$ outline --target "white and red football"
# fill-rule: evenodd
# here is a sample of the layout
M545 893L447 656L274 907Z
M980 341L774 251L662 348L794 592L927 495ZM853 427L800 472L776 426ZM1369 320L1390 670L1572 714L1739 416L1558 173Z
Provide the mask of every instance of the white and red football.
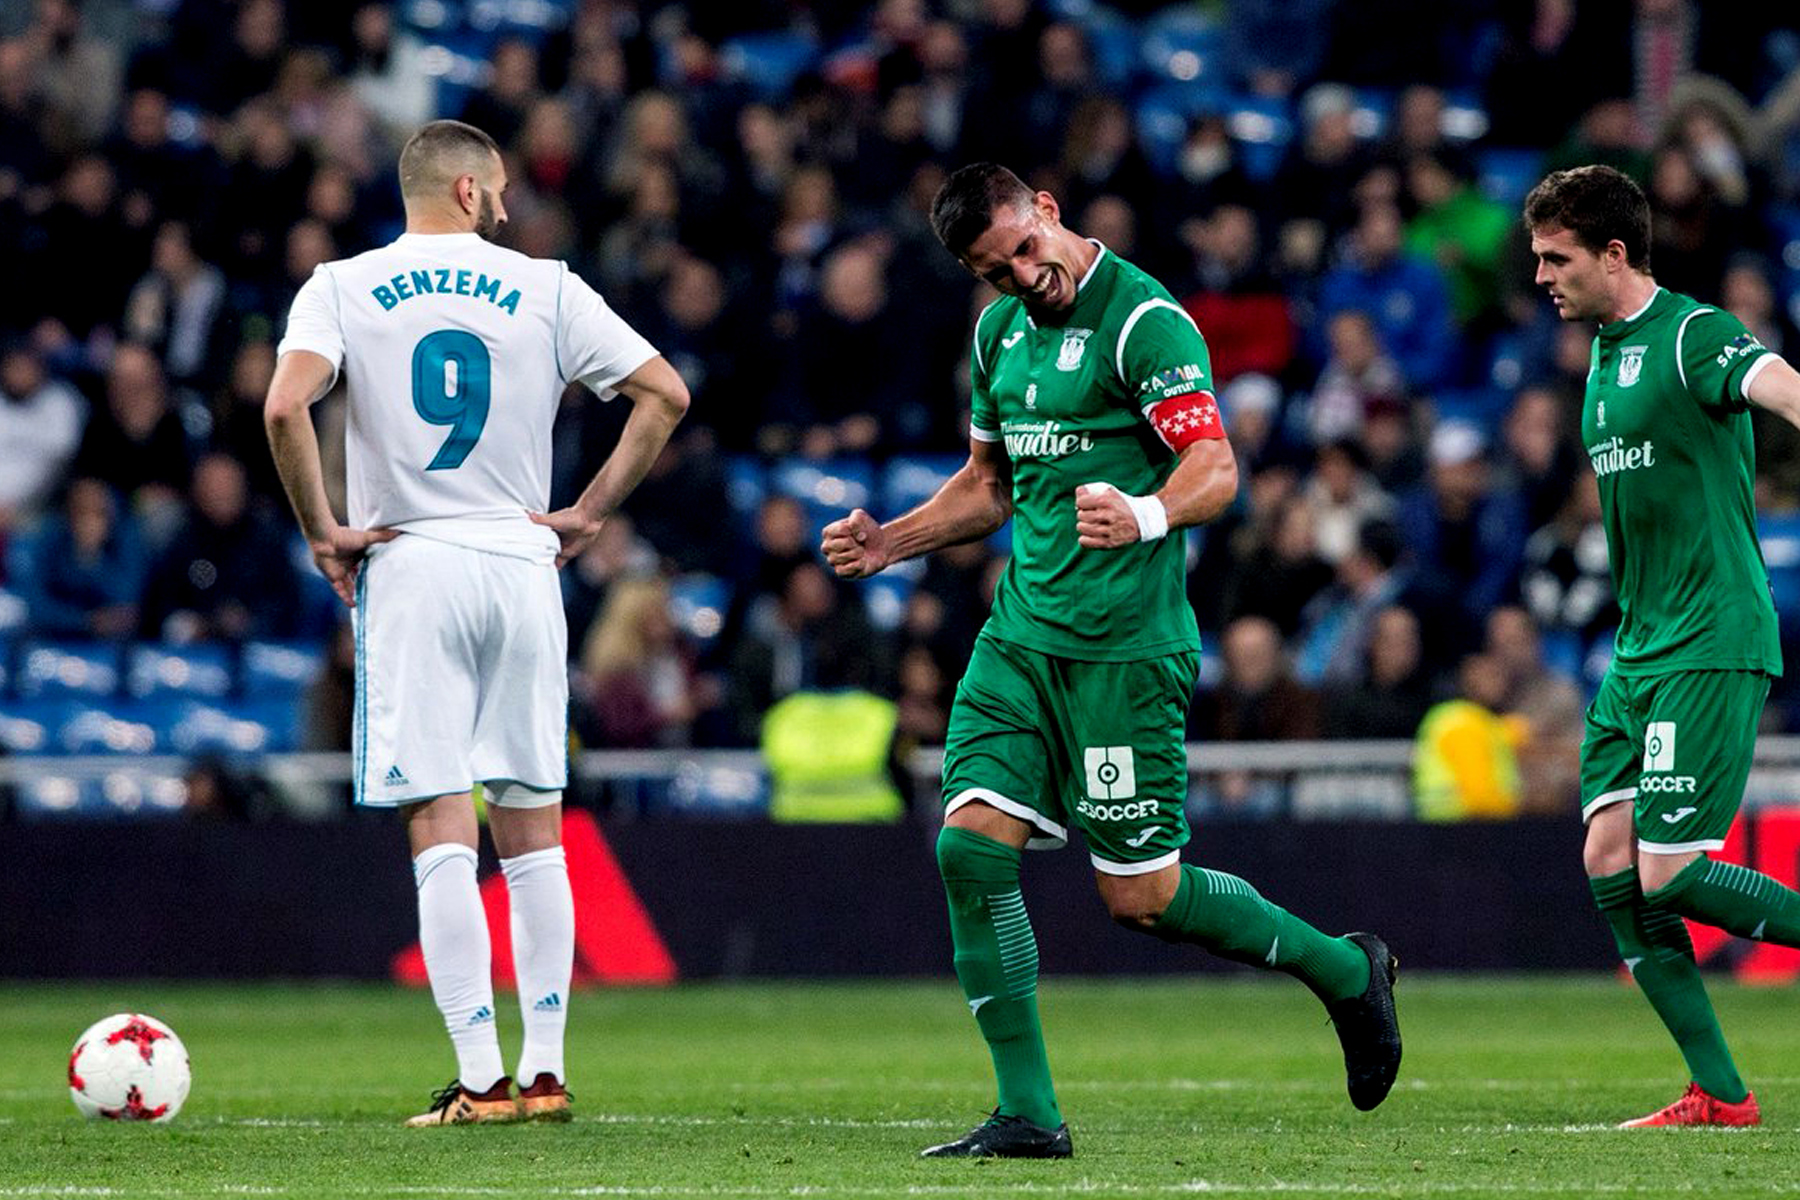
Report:
M191 1081L189 1054L180 1039L165 1023L139 1013L121 1013L102 1018L79 1036L69 1056L68 1079L73 1102L84 1117L117 1120L169 1121L179 1112L188 1094Z

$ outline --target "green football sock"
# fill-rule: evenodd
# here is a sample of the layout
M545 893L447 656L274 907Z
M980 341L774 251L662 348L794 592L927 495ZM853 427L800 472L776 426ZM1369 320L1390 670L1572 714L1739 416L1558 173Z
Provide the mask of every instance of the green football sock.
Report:
M1705 989L1687 930L1679 916L1647 902L1640 892L1638 870L1630 868L1612 875L1589 879L1596 903L1611 927L1618 949L1633 978L1677 1043L1694 1081L1709 1094L1729 1102L1739 1102L1747 1095Z
M1023 1117L1050 1130L1064 1121L1055 1098L1037 1007L1038 952L1019 886L1021 852L985 836L946 826L938 838L937 855L947 894L956 973L993 1058L998 1087L998 1112Z
M1652 906L1726 930L1736 936L1793 947L1800 946L1800 895L1769 876L1739 865L1701 857L1688 865L1665 886L1645 896Z
M1299 979L1326 1002L1363 994L1369 985L1371 963L1365 950L1342 937L1329 937L1263 897L1248 882L1232 875L1184 864L1175 896L1150 932L1166 940L1194 944L1231 961L1278 969Z

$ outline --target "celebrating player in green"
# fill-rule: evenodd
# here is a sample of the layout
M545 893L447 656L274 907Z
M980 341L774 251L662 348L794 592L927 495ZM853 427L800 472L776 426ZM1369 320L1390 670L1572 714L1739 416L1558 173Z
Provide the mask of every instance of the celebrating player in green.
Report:
M1084 834L1106 908L1125 927L1298 977L1324 1001L1341 1038L1352 1101L1363 1110L1380 1104L1395 1079L1402 1049L1391 996L1395 963L1380 939L1364 933L1331 938L1266 900L1243 879L1180 863L1187 839L1184 718L1198 670L1197 622L1184 596L1184 544L1169 532L1216 518L1236 495L1237 473L1212 392L1208 350L1193 322L1153 278L1061 225L1058 202L997 164L960 168L933 201L935 234L968 269L1003 293L975 321L970 460L928 502L883 526L860 509L824 528L823 552L840 575L859 578L940 547L986 537L1014 516L1013 554L953 705L942 780L946 814L936 851L948 898L956 973L995 1063L999 1102L989 1120L958 1140L925 1150L927 1156L1068 1157L1072 1147L1051 1080L1036 1004L1038 952L1019 886L1021 849L1061 847L1072 825Z
M1800 374L1761 345L1735 317L1658 286L1649 272L1650 214L1645 195L1631 179L1608 167L1590 166L1549 174L1524 203L1538 273L1564 321L1599 321L1583 403L1582 432L1598 481L1614 581L1622 614L1612 663L1588 712L1581 768L1586 866L1594 895L1629 969L1680 1048L1694 1081L1674 1104L1624 1125L1756 1125L1759 1106L1738 1074L1699 975L1684 917L1742 936L1800 947L1800 896L1765 875L1705 856L1724 845L1748 776L1758 719L1781 657L1768 579L1755 530L1752 403L1800 425Z

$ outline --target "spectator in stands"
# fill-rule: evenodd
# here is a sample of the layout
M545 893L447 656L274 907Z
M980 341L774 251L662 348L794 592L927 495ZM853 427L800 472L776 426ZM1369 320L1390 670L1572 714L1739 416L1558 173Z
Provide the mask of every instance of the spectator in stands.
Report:
M1325 262L1330 245L1356 222L1353 189L1370 162L1353 129L1354 93L1340 83L1314 84L1300 99L1302 135L1290 149L1273 183L1272 193L1281 207L1277 252L1285 272L1312 276Z
M1318 696L1295 678L1277 626L1265 617L1246 615L1233 620L1222 636L1223 677L1215 687L1202 690L1195 698L1189 724L1190 736L1203 742L1305 740L1318 737Z
M1359 532L1369 521L1393 519L1396 509L1394 498L1383 490L1367 470L1367 461L1359 442L1343 438L1320 446L1313 469L1303 487L1302 496L1312 515L1318 556L1331 567L1343 561L1356 547Z
M1453 154L1445 128L1448 103L1444 90L1429 81L1406 85L1397 96L1386 134L1374 151L1377 158L1404 168L1420 156L1440 158Z
M942 746L947 730L950 695L954 685L949 682L950 678L924 645L912 645L902 655L899 662L896 737L907 747Z
M1353 436L1365 426L1371 407L1382 400L1403 401L1406 385L1396 361L1384 350L1371 314L1356 308L1333 313L1326 322L1326 341L1330 352L1313 390L1307 412L1308 433L1315 444L1326 444Z
M15 582L27 605L29 631L43 637L112 639L129 636L138 626L138 604L145 576L146 555L134 521L105 482L91 477L77 477L67 485L60 512L46 521L23 552L25 567Z
M117 205L116 176L106 160L94 152L77 155L59 178L55 201L35 222L33 248L24 265L34 283L32 290L42 307L34 337L49 353L74 362L102 362L104 348L116 326L127 294L144 262L149 231L131 228Z
M1523 505L1516 492L1499 484L1490 466L1486 438L1477 427L1461 422L1444 422L1432 434L1429 451L1430 468L1427 483L1403 500L1397 520L1412 558L1415 584L1446 607L1438 612L1459 614L1470 632L1478 630L1485 614L1510 596L1517 585L1526 531Z
M63 473L77 449L87 417L87 404L73 388L48 373L41 355L27 342L20 339L0 350L0 545L7 535L33 520L63 480Z
M1578 443L1574 441L1564 413L1575 414L1550 388L1530 387L1519 390L1502 426L1503 449L1498 469L1499 487L1516 493L1523 503L1525 528L1534 531L1553 521L1566 499L1570 484L1580 467Z
M167 95L153 87L137 87L129 93L118 131L104 143L104 156L117 174L122 211L132 214L131 224L137 227L159 227L163 221L203 222L208 218L222 170L216 154L210 145L187 146L177 143L170 134L172 116Z
M896 317L884 279L890 248L885 241L871 238L847 242L825 257L821 274L817 305L802 318L799 335L790 346L804 425L798 439L800 451L813 458L842 453L868 455L882 441L898 449L894 416L924 401L927 392L918 371L920 357L911 349L911 324Z
M307 687L304 702L305 717L301 737L301 750L348 752L352 747L356 682L355 630L349 620L342 620L327 641L325 658L318 674Z
M265 507L253 503L240 462L226 454L212 453L201 459L194 470L191 505L181 528L152 570L145 595L142 626L143 637L183 643L197 641L240 641L253 637L280 636L291 632L297 578L289 552L290 539Z
M1731 252L1737 249L1744 215L1722 197L1685 147L1668 143L1655 151L1647 192L1652 212L1652 239L1650 253L1654 256L1658 282L1672 290L1698 297L1717 297Z
M1079 213L1098 196L1153 196L1159 185L1136 140L1131 113L1118 99L1105 95L1090 95L1081 100L1072 111L1057 161L1057 175L1065 182L1071 210Z
M1402 495L1420 482L1425 472L1424 455L1417 429L1419 417L1405 399L1378 395L1370 397L1365 406L1364 422L1359 437L1368 470L1379 486L1390 495Z
M1226 8L1224 61L1236 84L1256 96L1287 99L1314 80L1326 54L1331 0L1236 0Z
M1224 664L1223 677L1216 686L1199 690L1190 709L1189 736L1206 742L1304 740L1318 737L1316 693L1296 680L1275 626L1265 618L1245 615L1228 626L1221 640ZM1207 781L1203 795L1212 816L1267 817L1277 814L1286 798L1280 780L1236 770L1221 772Z
M716 572L734 553L736 534L719 516L729 511L727 483L714 438L703 426L684 431L668 443L623 508L631 516L637 530L676 571Z
M1770 351L1777 354L1789 353L1800 344L1793 322L1781 308L1771 281L1771 268L1767 259L1752 252L1742 252L1733 256L1728 265L1718 298L1720 306L1744 323L1749 331Z
M354 95L369 110L390 147L398 147L407 135L434 116L434 81L424 64L427 46L411 32L396 28L391 4L383 2L360 3L350 18L351 54L344 68Z
M1360 529L1356 549L1338 564L1336 582L1316 596L1303 612L1295 672L1302 681L1316 685L1337 684L1362 679L1366 669L1366 657L1376 615L1395 601L1407 581L1396 569L1404 547L1398 530L1387 522L1371 521Z
M585 638L579 657L580 672L572 682L577 696L577 731L589 745L628 748L687 745L692 741L695 722L703 710L717 702L717 687L697 675L694 654L669 614L669 585L658 576L622 580L609 590L599 616Z
M1525 545L1520 591L1523 603L1541 630L1562 632L1578 636L1584 649L1598 639L1609 639L1620 618L1611 577L1605 531L1601 523L1597 482L1591 472L1584 470L1576 473L1564 502L1553 522L1531 533Z
M244 106L233 119L233 139L240 149L230 167L218 203L221 226L216 232L223 266L234 275L256 282L279 275L285 234L302 215L314 164L312 152L297 140L273 101L260 97Z
M1488 334L1500 323L1500 273L1507 239L1515 223L1512 214L1503 206L1485 197L1476 185L1471 166L1458 154L1441 149L1415 153L1404 161L1405 192L1417 211L1406 226L1405 245L1411 253L1436 263L1446 279L1453 318L1466 332Z
M1321 735L1327 738L1412 739L1432 702L1431 680L1424 661L1419 620L1408 608L1393 604L1376 612L1367 644L1365 670L1359 679L1334 684L1321 689Z
M488 132L503 149L513 148L533 103L540 94L538 53L528 41L509 37L496 42L490 55L486 86L468 98L459 115L460 120Z
M1596 6L1578 4L1575 0L1532 0L1503 7L1501 36L1484 90L1484 109L1491 121L1490 136L1495 145L1506 147L1547 147L1600 97L1623 95L1630 66L1626 56L1609 49L1605 39L1612 34L1612 15ZM1557 87L1544 87L1546 79L1558 80Z
M856 594L827 574L811 557L790 569L775 602L754 606L731 658L729 708L739 744L757 744L761 716L776 700L798 691L849 687L891 695L886 643L872 632Z
M1546 663L1537 627L1526 608L1509 605L1494 609L1488 616L1484 653L1498 663L1506 679L1499 710L1520 721L1518 756L1522 784L1521 809L1528 812L1567 813L1579 807L1579 750L1584 731L1584 698L1574 679Z
M1180 300L1208 340L1215 380L1224 387L1247 371L1280 378L1290 367L1295 349L1295 334L1288 301L1263 263L1255 212L1241 203L1221 203L1204 216L1190 216L1179 223L1179 234L1189 253L1192 284Z
M637 533L629 515L616 513L606 521L594 542L561 573L565 613L571 634L571 658L575 656L596 622L598 614L614 586L620 583L652 576L659 570L656 550Z
M218 372L228 358L227 343L229 332L224 319L227 283L223 272L197 254L188 225L170 220L158 227L152 247L151 270L136 283L126 301L122 326L123 336L157 351L167 379L174 385L209 391L216 385Z
M1221 592L1221 615L1230 622L1253 614L1271 621L1284 639L1294 637L1302 627L1303 614L1312 600L1333 582L1334 568L1319 553L1315 510L1302 495L1287 495L1276 504L1271 520L1259 521L1245 528L1237 541L1248 541L1248 548L1236 552L1233 565L1222 586L1209 579L1205 585Z
M35 0L35 18L22 39L32 56L38 89L44 98L57 141L66 149L69 142L93 142L107 131L120 98L121 64L118 47L105 40L84 33L80 0Z
M147 347L125 342L115 350L106 381L106 404L91 415L72 466L76 473L102 479L122 494L147 524L146 533L154 546L165 541L179 515L181 497L186 493L191 472L190 443L182 421L172 403L158 358Z
M1397 208L1386 203L1365 207L1347 241L1345 261L1325 274L1319 285L1319 312L1325 321L1346 310L1361 310L1374 321L1382 346L1397 362L1409 388L1426 392L1449 380L1455 344L1448 291L1437 265L1404 252L1401 219Z
M1471 654L1462 661L1458 673L1458 695L1431 708L1418 729L1414 761L1415 798L1419 817L1431 821L1510 817L1519 813L1522 789L1516 750L1521 739L1520 724L1500 715L1507 677L1501 665L1489 654Z

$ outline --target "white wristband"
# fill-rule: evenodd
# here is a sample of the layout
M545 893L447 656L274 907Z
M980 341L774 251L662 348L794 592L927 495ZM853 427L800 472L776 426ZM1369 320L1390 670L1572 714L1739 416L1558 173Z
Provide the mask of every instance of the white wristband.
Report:
M1114 485L1099 481L1084 485L1091 489L1104 489L1119 494L1131 509L1138 527L1140 541L1153 541L1165 537L1169 530L1167 512L1162 502L1155 495L1137 496L1125 493Z
M1130 506L1138 524L1140 541L1153 541L1164 537L1169 530L1166 508L1156 495L1140 496L1125 495L1125 499Z

